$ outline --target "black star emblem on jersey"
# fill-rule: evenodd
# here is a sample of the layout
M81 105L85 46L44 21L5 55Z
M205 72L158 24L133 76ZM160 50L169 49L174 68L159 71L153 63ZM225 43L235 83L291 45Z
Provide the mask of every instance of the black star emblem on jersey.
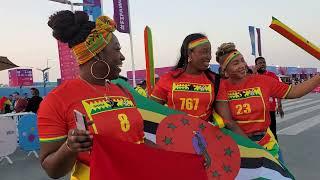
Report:
M166 137L163 139L163 142L166 144L164 145L168 145L172 144L172 138L164 136Z
M189 86L189 91L194 91L194 86L192 85Z
M118 107L118 104L114 102L111 100L108 102L110 103L112 108L114 108Z
M185 119L181 119L182 124L185 126L186 125L190 125L189 122L189 120Z
M206 127L202 122L199 126L199 128L203 131Z
M231 157L233 152L229 146L228 148L224 150L224 152L225 150L224 155L227 156Z
M175 130L177 128L173 123L169 123L167 127L168 128L173 129L171 130Z
M227 173L231 173L231 171L232 171L230 166L224 165L223 166L223 170Z
M220 177L220 173L219 175L218 170L217 172L216 170L212 172L212 177Z

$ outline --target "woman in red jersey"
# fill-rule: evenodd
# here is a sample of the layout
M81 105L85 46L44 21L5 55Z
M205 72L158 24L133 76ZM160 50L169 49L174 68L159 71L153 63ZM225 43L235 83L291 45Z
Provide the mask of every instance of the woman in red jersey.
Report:
M270 119L268 102L270 97L292 99L301 97L312 91L320 82L320 76L318 75L307 81L296 86L290 86L275 79L267 76L256 74L247 74L247 64L239 51L235 47L234 43L223 43L218 49L216 53L216 61L220 64L223 75L226 79L222 80L217 98L217 101L223 102L227 102L231 111L232 117L237 123L246 135L251 139L267 149L276 157L278 157L279 147L272 133L268 128L270 124Z
M157 83L151 95L151 99L161 104L167 104L170 108L182 111L191 116L199 118L206 121L212 121L212 116L214 113L215 96L218 89L219 80L216 74L208 69L211 58L211 45L208 39L205 35L198 33L188 35L184 40L180 52L180 58L174 69L161 77ZM228 128L239 134L244 135L237 125L231 120L228 105L223 103L217 102L216 106L218 114L229 121L225 121ZM223 124L223 122L218 122L219 124Z
M90 164L90 159L89 152L92 146L92 134L97 134L106 135L113 138L133 143L144 143L143 120L137 109L133 99L125 90L109 81L118 78L121 70L122 63L125 59L121 52L121 47L116 36L112 33L115 29L115 22L106 16L99 17L95 22L89 21L89 17L85 12L77 11L74 13L70 11L60 11L53 15L49 19L48 24L53 30L53 36L58 40L68 44L75 56L80 70L80 78L72 80L66 81L48 94L41 104L38 113L38 127L41 146L40 153L41 165L50 177L57 178L64 176L71 171L71 179L84 180L89 180ZM74 109L86 116L90 125L87 130L83 130L77 129L74 114Z

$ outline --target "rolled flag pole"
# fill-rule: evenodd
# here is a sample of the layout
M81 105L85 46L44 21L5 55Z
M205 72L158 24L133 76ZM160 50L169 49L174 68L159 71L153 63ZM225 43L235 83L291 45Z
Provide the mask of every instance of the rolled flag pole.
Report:
M274 17L272 17L272 22L270 26L269 27L277 32L295 44L313 56L319 60L320 60L320 48L313 44L309 41L297 33L292 29L287 26L280 21Z
M154 63L153 50L152 35L151 30L147 25L144 30L144 38L145 50L146 68L146 82L147 92L150 97L153 88L155 84L155 74Z
M261 48L262 50L261 45L261 35L260 28L256 28L257 35L257 39L258 51L258 55L261 56L262 56L262 52Z
M249 26L249 33L251 41L252 51L251 55L252 53L252 55L256 56L255 41L255 30L254 26Z

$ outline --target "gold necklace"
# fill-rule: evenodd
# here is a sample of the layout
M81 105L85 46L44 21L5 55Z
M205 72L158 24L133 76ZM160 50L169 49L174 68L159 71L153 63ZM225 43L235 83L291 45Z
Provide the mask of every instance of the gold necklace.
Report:
M114 103L111 98L109 98L106 94L107 90L108 92L109 90L108 86L110 85L110 82L111 84L110 80L106 79L105 82L105 93L104 91L103 95L106 101L110 103L112 107L114 104ZM79 79L89 86L89 87L99 94L102 92L88 82L79 76Z

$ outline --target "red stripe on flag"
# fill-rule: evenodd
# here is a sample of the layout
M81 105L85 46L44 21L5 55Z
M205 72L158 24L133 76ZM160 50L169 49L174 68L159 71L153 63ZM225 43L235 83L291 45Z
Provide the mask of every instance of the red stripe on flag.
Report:
M297 45L301 48L308 52L310 54L315 57L319 60L320 60L320 52L317 51L311 47L305 42L300 39L289 32L285 29L280 26L279 26L275 24L271 24L270 27L271 28L279 33Z

